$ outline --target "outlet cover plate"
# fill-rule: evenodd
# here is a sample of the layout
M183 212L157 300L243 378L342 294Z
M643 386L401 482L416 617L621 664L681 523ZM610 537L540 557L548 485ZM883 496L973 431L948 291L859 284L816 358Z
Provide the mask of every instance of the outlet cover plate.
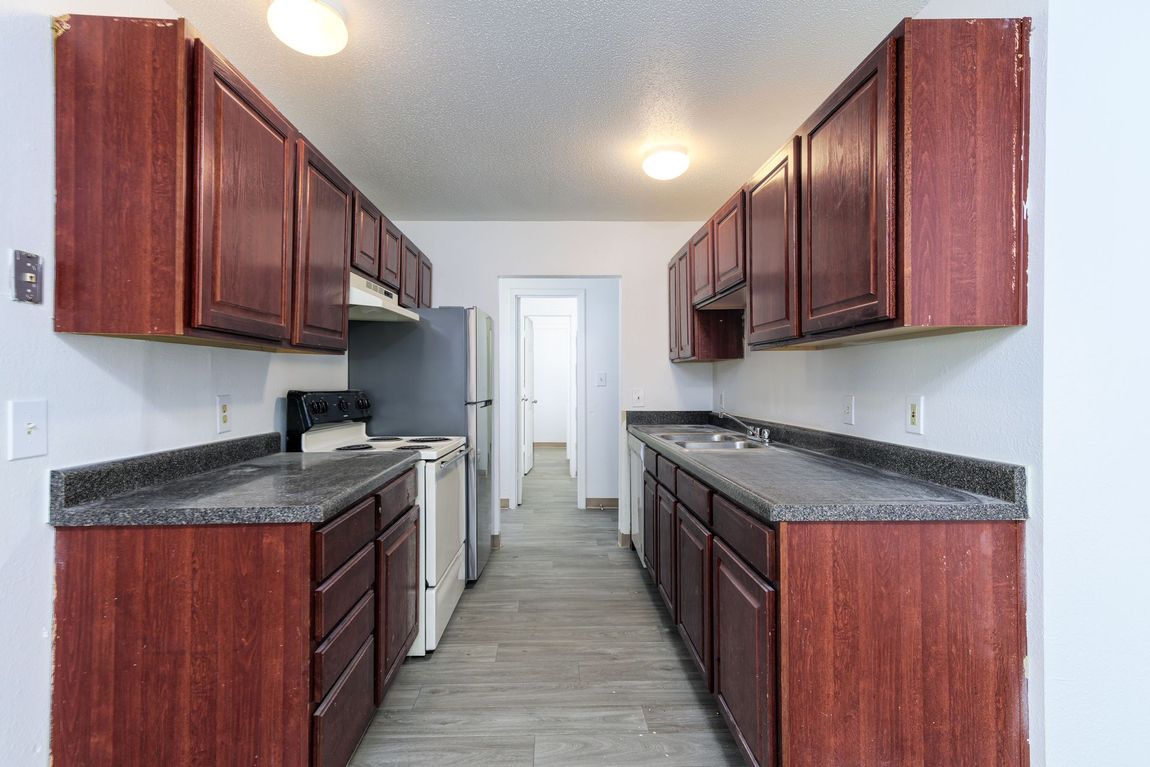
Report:
M43 264L41 256L17 250L14 253L13 266L13 294L15 301L34 304L43 304Z
M842 401L842 423L850 425L855 425L855 395L844 395Z
M222 434L230 432L232 424L232 411L230 395L217 395L216 400L216 419L217 433Z
M905 430L909 433L920 434L924 434L924 416L925 398L923 395L913 394L906 397L905 412Z

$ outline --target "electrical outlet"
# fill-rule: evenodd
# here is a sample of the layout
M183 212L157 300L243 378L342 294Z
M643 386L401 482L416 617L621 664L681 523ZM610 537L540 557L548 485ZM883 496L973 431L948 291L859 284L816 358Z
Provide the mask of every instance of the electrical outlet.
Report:
M909 395L906 397L905 420L905 430L910 433L920 434L924 434L924 413L925 399L923 395Z
M233 419L232 416L231 399L230 395L216 395L216 422L217 434L230 433Z
M855 425L855 395L844 395L842 401L842 408L841 413L843 424Z
M631 401L631 405L634 407L645 407L645 396L643 388L635 388L632 390Z
M48 451L47 418L47 403L43 399L34 401L9 401L8 406L8 460L14 460L46 455Z

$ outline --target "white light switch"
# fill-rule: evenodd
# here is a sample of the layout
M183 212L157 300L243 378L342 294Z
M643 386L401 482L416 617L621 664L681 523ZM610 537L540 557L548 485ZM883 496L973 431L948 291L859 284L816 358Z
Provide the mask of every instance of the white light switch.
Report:
M596 387L606 387L607 383L607 374L604 372L599 372L596 376Z
M632 390L631 405L634 407L641 407L645 406L645 396L643 388L635 388Z
M8 459L13 460L46 455L48 451L47 416L47 403L42 399L32 401L9 401L8 406Z

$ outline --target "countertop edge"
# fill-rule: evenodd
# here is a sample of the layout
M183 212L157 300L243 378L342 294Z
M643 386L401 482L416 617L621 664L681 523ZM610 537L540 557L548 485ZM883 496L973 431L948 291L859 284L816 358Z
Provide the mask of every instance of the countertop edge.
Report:
M668 460L709 484L717 491L766 522L881 522L944 521L966 522L987 521L1025 521L1028 517L1025 505L1003 500L988 503L856 504L818 504L804 505L780 504L765 495L739 484L695 461L685 452L642 430L659 424L630 424L626 431ZM851 462L834 456L823 456L829 460ZM912 481L925 481L918 478L906 476Z

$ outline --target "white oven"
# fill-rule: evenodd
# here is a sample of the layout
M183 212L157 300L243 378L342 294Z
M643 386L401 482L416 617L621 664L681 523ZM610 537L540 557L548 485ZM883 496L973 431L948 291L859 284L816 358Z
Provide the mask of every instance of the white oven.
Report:
M466 586L466 468L470 448L462 446L434 460L422 460L418 465L418 479L421 528L424 532L425 545L421 547L421 576L426 586L424 598L421 602L420 631L409 655L423 655L435 649Z

